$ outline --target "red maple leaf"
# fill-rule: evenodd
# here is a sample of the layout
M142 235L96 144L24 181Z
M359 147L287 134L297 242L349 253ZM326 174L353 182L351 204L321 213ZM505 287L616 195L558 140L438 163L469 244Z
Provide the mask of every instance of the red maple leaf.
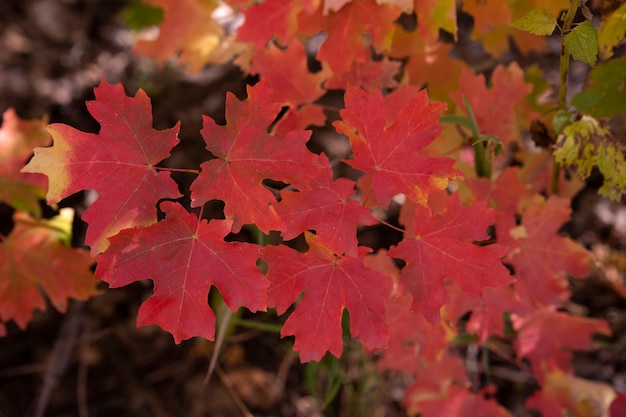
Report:
M0 130L0 202L5 202L20 210L27 211L37 216L41 215L39 200L45 198L47 183L45 175L29 173L21 173L20 171L36 146L46 146L51 142L51 138L45 129L45 120L20 120L13 109L9 109L4 112L2 126Z
M559 370L570 371L570 363L572 356L572 350L590 350L595 348L591 338L593 333L611 334L607 323L602 320L578 317L562 312L557 312L554 306L548 306L528 313L522 317L512 316L513 327L519 332L515 341L515 348L520 358L529 358L535 371L535 376L539 378L549 370Z
M271 38L277 37L278 42L283 45L288 44L298 31L298 15L302 12L309 13L313 13L317 7L317 0L267 0L259 4L254 5L245 11L245 23L237 30L237 39L244 42L252 42L257 49L262 49Z
M337 254L357 255L357 225L374 225L376 221L369 211L356 200L350 198L354 193L354 182L345 178L340 178L335 181L332 180L332 170L326 170L324 175L316 176L316 181L309 189L298 192L285 192L281 194L282 200L276 207L276 211L285 223L286 228L282 235L284 239L289 240L307 230L316 230L318 241Z
M387 57L379 61L373 60L369 60L365 62L359 62L353 61L348 72L340 73L336 73L323 85L327 89L345 89L349 86L357 85L369 91L385 88L394 88L399 84L395 78L401 67L401 62L397 61L390 61Z
M292 131L283 137L267 133L268 128L276 118L282 106L273 99L273 90L262 80L253 87L248 87L248 98L240 102L232 93L228 93L226 99L226 126L219 126L211 118L203 116L204 124L201 132L209 151L218 158L201 163L202 172L191 186L192 206L198 207L210 200L221 200L225 202L224 212L227 219L233 220L233 232L238 232L244 224L254 223L261 230L268 233L272 230L284 230L284 225L273 207L277 202L275 195L262 184L264 180L271 179L288 183L299 189L306 188L310 178L314 178L325 170L330 170L327 160L323 160L306 149L306 143L310 136L311 131Z
M388 299L386 303L386 318L391 330L388 346L383 352L382 357L376 362L380 370L390 369L405 375L416 375L425 364L436 361L449 346L448 336L444 321L434 324L428 321L420 314L414 314L411 308L412 297L406 294L402 295L399 294Z
M416 88L400 89L385 98L378 91L370 93L355 87L347 90L345 96L346 109L340 112L343 120L332 123L338 131L348 136L351 142L354 158L345 162L355 168L372 175L372 185L377 199L384 207L388 207L392 197L399 193L404 193L409 199L422 204L426 203L428 194L447 188L449 178L460 177L460 172L453 168L454 160L449 158L432 158L419 153L441 133L441 126L438 122L438 117L445 107L444 103L428 103L427 92L423 90L414 95ZM399 109L395 99L406 105ZM402 97L408 98L407 92L411 94L410 101L404 101Z
M482 74L474 75L468 68L462 71L459 80L459 90L449 94L459 108L464 108L463 100L464 96L470 104L478 126L483 133L497 136L504 144L508 144L519 135L516 125L517 109L521 103L532 90L532 84L524 82L524 71L514 62L507 69L501 65L497 66L492 75L492 86L488 89L485 84L485 79Z
M364 266L363 259L367 250L361 246L358 257L350 256L338 256L318 241L314 235L306 233L306 239L310 249L305 253L300 253L286 246L267 246L262 249L262 259L269 265L268 276L270 283L268 290L268 306L276 306L278 314L284 313L298 298L303 291L303 297L281 330L281 336L295 335L294 349L299 351L302 362L321 359L326 350L339 357L343 352L342 330L342 313L345 308L350 312L351 333L353 337L360 336L366 346L371 349L385 346L389 336L389 331L384 319L384 302L389 297L393 284L391 278Z
M42 290L56 309L61 312L65 312L68 298L84 300L97 293L97 282L90 269L94 261L87 251L68 247L62 242L66 238L60 229L70 229L72 220L61 215L58 219L46 220L37 220L22 212L16 212L12 218L16 225L9 235L0 244L0 323L12 320L23 330L30 320L33 310L38 309L45 310L46 303Z
M494 399L487 399L483 395L474 393L466 388L452 385L448 389L445 396L434 399L430 399L419 402L420 417L437 417L441 416L454 417L474 417L479 414L482 417L514 417ZM416 391L410 387L410 391Z
M200 220L177 203L166 201L160 205L166 215L166 219L150 226L123 230L111 239L111 246L99 259L95 275L116 288L143 279L152 279L154 283L154 295L141 305L137 319L138 326L156 324L173 335L176 343L196 335L213 341L215 326L215 316L208 303L208 295L211 284L219 289L226 304L235 312L242 305L253 311L265 309L267 280L255 265L260 253L255 245L239 242L226 242L222 239L230 232L232 222L228 220Z
M36 148L34 157L22 171L42 173L49 177L48 203L56 203L74 193L90 189L97 191L98 198L85 212L81 218L89 224L85 241L94 255L103 251L108 247L107 238L116 234L121 230L139 225L149 225L157 221L156 203L161 199L181 197L177 184L172 180L168 172L158 172L155 165L170 155L170 151L178 142L179 123L173 128L161 131L153 130L150 100L143 90L139 90L135 97L127 97L121 84L111 85L103 81L94 91L97 100L87 102L88 110L101 125L99 134L82 132L63 124L53 124L47 127L53 138L53 146L49 148Z
M395 20L401 15L401 8L391 5L381 5L372 0L354 0L335 11L325 16L320 8L315 14L307 15L301 15L299 21L299 30L312 36L325 31L327 36L317 55L317 59L323 62L327 62L332 70L338 73L345 73L349 71L353 61L362 63L371 60L371 48L380 53L389 48L390 35L395 28Z
M454 194L447 199L447 206L439 213L432 215L430 210L423 206L416 206L412 220L407 226L404 240L390 250L388 255L407 261L401 273L400 280L408 291L413 295L413 307L431 321L438 321L440 307L448 302L448 296L444 288L443 279L449 278L455 281L467 293L477 298L481 296L484 287L499 287L513 281L500 259L507 253L506 247L496 244L484 246L476 246L473 242L486 240L489 236L486 231L494 220L494 211L481 202L467 207L463 207L457 194Z
M326 119L323 107L319 105L311 104L295 108L289 108L282 118L278 121L274 127L273 132L274 133L280 136L286 136L290 131L297 130L303 130L310 126L324 126Z
M588 252L580 245L567 237L558 235L558 231L570 217L570 200L552 196L546 202L534 200L528 204L522 218L521 225L509 230L498 231L499 242L511 249L506 259L514 266L519 294L528 296L540 304L547 305L565 300L569 293L567 289L567 273L580 277L585 277L590 266L590 257Z
M265 48L259 50L254 54L250 72L254 74L260 74L274 93L274 100L280 103L296 106L314 101L325 93L322 84L329 75L328 71L322 70L315 73L308 72L307 63L307 54L301 42L294 38L283 48L279 48L271 43Z

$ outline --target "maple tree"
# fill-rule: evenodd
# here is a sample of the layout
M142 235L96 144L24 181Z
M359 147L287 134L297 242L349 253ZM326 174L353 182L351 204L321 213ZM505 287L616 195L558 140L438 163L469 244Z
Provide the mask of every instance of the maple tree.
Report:
M67 248L51 220L42 219L37 202L47 185L47 202L52 205L81 190L95 190L99 196L81 217L88 225L85 242L98 264L94 275L115 288L144 278L154 281L154 294L139 307L137 325L155 324L172 334L176 343L197 335L213 341L216 317L207 299L213 285L231 311L244 307L253 312L274 308L280 316L290 310L280 336L293 336L302 362L321 359L327 352L339 357L343 350L342 316L347 312L351 336L360 338L367 349L382 352L380 368L416 377L406 391L405 407L411 414L463 416L475 408L493 417L509 415L482 386L472 387L461 360L450 352L462 317L475 343L497 350L496 340L504 339L512 346L512 363L531 362L530 374L547 389L530 397L527 404L551 416L552 410L577 412L579 404L562 399L572 384L569 350L593 350L592 332L608 333L607 323L560 312L569 298L567 277L585 278L592 263L587 250L558 231L569 220L571 199L560 164L574 166L576 174L585 178L596 165L606 177L601 193L615 199L623 195L626 181L623 145L612 136L604 118L624 113L623 95L614 92L624 81L623 58L611 59L614 48L625 38L617 22L626 13L623 6L604 16L599 31L586 19L573 27L579 1L560 1L541 9L533 2L462 1L462 9L474 17L473 36L498 57L507 33L524 50L544 47L542 37L555 31L559 11L567 9L559 29L562 40L558 110L547 123L554 140L542 149L525 141L523 135L546 110L537 100L542 82L516 63L495 65L488 79L449 54L452 46L439 38L440 29L457 36L456 6L454 1L230 1L230 11L246 18L242 26L230 34L212 18L219 2L151 0L145 4L163 10L158 39L138 42L134 51L164 63L173 57L189 71L231 60L259 78L242 101L229 92L226 97L225 126L204 115L201 134L212 157L196 167L169 167L164 162L178 143L179 125L160 131L153 128L151 102L142 89L129 98L121 85L101 82L87 108L101 126L98 134L82 132L68 125L21 122L8 110L0 135L0 159L0 200L32 215L16 212L14 230L0 244L0 324L12 320L24 328L33 309L43 307L39 285L58 309L64 310L67 297L84 299L95 293L94 279L87 271L93 261L85 251ZM313 134L307 126L323 126L330 118L336 133L349 141L350 155L315 154L307 146ZM569 56L593 66L590 86L572 99L579 114L571 111L566 100ZM400 240L387 249L361 242L357 233L379 223L402 234ZM74 256L71 276L34 279L41 265L25 259L35 253L60 270ZM280 233L280 243L270 245L266 239L237 242L226 238L249 227L263 234ZM171 170L197 175L189 189L190 208L174 202L182 196ZM343 90L343 107L337 111L320 106L319 99L332 89ZM204 218L204 206L215 199L223 202L224 219ZM354 176L338 176L337 159L354 169ZM312 52L307 42L323 33L321 45ZM415 11L417 29L400 22ZM321 69L311 72L306 60L315 57ZM399 210L399 225L389 214ZM33 158L19 171L35 146Z

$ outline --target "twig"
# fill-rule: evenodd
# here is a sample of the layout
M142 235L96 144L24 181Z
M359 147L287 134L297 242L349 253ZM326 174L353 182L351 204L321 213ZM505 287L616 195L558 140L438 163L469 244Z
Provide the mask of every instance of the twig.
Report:
M84 302L75 301L71 305L57 337L54 347L52 351L41 388L35 401L33 417L42 417L44 416L53 391L66 369L69 361L71 352L79 334L84 308Z
M78 411L79 417L89 417L88 408L88 394L87 385L88 365L86 356L87 348L89 344L89 326L87 322L83 327L83 331L81 333L79 341L79 358L77 378L77 393Z
M253 415L246 406L234 387L230 379L222 370L219 366L215 366L215 372L219 377L222 383L227 390L231 396L236 405L240 410L245 417L254 417Z
M214 371L216 367L217 361L226 336L226 332L229 323L234 313L224 303L222 306L222 310L223 312L216 338L213 352L211 358L208 371L203 381L203 386L207 386L211 376Z

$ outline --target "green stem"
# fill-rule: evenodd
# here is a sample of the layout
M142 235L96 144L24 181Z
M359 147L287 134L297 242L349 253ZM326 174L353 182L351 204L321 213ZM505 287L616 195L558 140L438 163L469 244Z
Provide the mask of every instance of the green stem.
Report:
M564 36L570 31L577 11L579 6L579 0L570 0L570 6L565 16L561 33L561 50L559 74L560 78L558 102L559 109L567 109L567 95L569 71L570 55L565 47ZM560 173L560 164L554 160L552 180L551 188L552 194L558 194Z
M478 141L473 145L475 158L475 167L476 173L479 178L491 178L491 170L492 166L491 156L487 150L488 144L482 141Z

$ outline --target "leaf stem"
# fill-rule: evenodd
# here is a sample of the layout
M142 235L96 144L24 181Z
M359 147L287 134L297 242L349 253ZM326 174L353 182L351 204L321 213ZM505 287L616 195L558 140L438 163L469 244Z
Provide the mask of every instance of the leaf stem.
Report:
M185 173L191 173L199 175L200 174L200 170L189 169L177 168L161 167L155 166L155 169L158 171L180 172Z
M567 108L567 95L570 59L570 55L565 47L564 36L570 31L579 6L579 0L570 0L570 6L565 16L562 28L561 37L561 49L559 73L560 81L559 85L558 108L566 110ZM559 189L560 165L555 159L553 163L551 190L551 194L558 194Z

